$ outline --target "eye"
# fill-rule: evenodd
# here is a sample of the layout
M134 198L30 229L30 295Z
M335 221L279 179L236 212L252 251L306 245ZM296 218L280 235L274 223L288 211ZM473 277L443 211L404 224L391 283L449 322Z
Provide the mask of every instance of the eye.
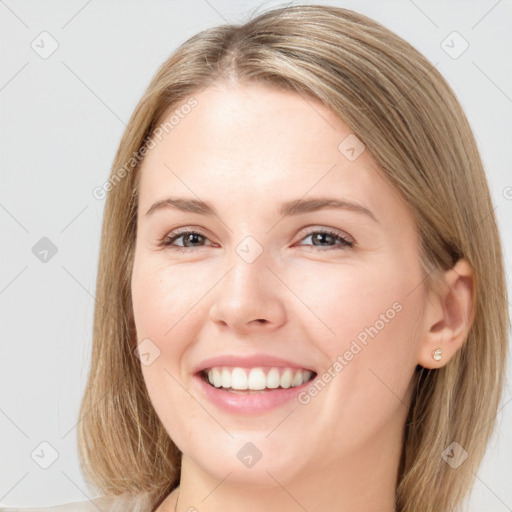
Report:
M207 239L206 235L198 231L194 230L183 230L181 231L175 231L166 236L161 243L161 245L172 248L174 250L184 252L191 248L196 247L195 245L189 246L185 244L191 243L193 244L202 238ZM183 238L184 245L175 245L174 242L180 239Z
M184 252L195 247L201 247L200 243L201 239L208 240L207 236L202 232L195 230L182 230L172 232L162 240L161 245L165 246L177 251ZM302 240L312 237L313 247L319 248L324 246L324 250L351 248L356 244L336 231L327 229L317 229L306 234ZM183 239L183 245L176 245L175 242L180 239ZM324 243L334 242L334 245L315 245L315 243L325 244Z
M314 242L325 243L338 241L340 243L326 246L318 245L312 245L315 247L325 247L329 250L334 249L352 248L355 244L347 238L340 234L339 232L327 229L318 229L310 232L302 239L304 240L311 237L313 243Z

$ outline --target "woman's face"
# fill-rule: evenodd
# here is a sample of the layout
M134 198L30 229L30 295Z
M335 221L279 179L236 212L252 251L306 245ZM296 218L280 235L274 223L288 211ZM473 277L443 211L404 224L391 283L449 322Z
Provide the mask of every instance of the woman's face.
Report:
M373 159L344 123L318 102L295 94L258 85L219 85L194 95L193 108L179 109L172 126L146 155L141 172L136 249L131 286L142 371L152 403L169 435L192 464L219 481L231 472L229 481L274 486L269 473L282 484L309 474L337 471L343 458L350 472L361 471L398 455L419 345L424 298L416 233L412 215L395 190L375 172ZM325 199L359 205L355 207L320 207ZM200 370L209 370L213 385L208 383Z

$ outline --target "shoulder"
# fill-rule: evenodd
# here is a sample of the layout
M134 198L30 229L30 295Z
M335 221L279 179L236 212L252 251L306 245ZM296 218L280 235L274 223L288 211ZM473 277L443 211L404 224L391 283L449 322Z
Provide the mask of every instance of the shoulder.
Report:
M0 507L0 512L125 512L125 507L130 506L130 511L137 512L151 512L147 495L128 495L125 494L117 496L106 496L95 498L89 500L64 504L50 507L36 508L16 508Z

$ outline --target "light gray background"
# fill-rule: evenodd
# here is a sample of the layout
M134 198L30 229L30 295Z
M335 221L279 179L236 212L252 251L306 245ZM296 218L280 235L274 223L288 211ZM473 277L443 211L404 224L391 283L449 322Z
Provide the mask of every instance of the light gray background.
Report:
M285 4L276 2L210 0L176 1L28 1L0 0L1 67L0 71L1 131L0 246L3 250L0 268L1 360L0 443L0 504L7 506L46 506L88 499L92 494L87 490L78 465L76 438L79 405L89 367L97 258L104 201L93 198L92 190L105 181L126 122L157 68L178 45L202 29L225 22L246 22L251 11ZM512 1L386 1L337 1L314 2L352 8L381 22L414 45L433 62L455 90L472 124L484 162L503 239L508 274L512 247L512 58ZM495 435L478 474L467 511L503 512L512 510L512 416L511 391L508 383ZM30 45L45 30L58 42L58 50L44 60ZM469 48L456 59L446 53L441 43L455 30L469 43ZM42 237L49 237L59 252L42 263L31 250ZM46 470L34 461L49 463L52 451L39 444L46 441L58 452L58 459ZM455 51L463 43L455 39Z

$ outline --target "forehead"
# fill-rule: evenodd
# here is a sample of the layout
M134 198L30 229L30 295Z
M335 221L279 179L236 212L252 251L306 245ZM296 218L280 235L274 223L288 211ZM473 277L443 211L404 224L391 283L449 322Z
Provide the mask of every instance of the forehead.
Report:
M142 165L139 202L141 209L148 208L151 203L168 195L198 196L213 203L229 198L231 202L240 200L242 207L256 201L261 205L266 199L271 203L312 195L337 195L362 201L374 211L386 210L391 218L404 212L406 208L397 192L376 171L376 164L369 151L363 151L357 159L351 161L340 148L340 143L354 136L348 126L317 100L292 92L253 83L241 85L217 84L193 96L198 103L172 127L148 153ZM177 105L168 115L181 107Z

